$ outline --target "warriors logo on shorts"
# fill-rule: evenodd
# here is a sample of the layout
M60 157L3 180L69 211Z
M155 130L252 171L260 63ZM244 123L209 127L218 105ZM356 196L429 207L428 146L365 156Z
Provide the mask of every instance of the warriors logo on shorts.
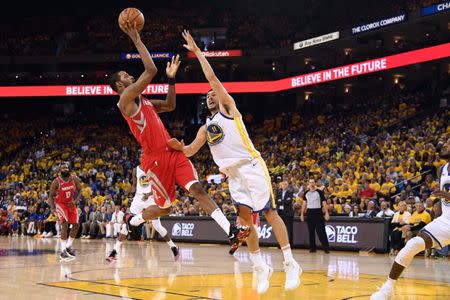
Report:
M209 145L215 145L219 143L223 140L224 136L223 130L218 124L218 123L213 122L209 124L206 129L207 135L207 141Z
M139 185L143 187L147 187L150 183L146 175L144 175L140 177L139 180Z

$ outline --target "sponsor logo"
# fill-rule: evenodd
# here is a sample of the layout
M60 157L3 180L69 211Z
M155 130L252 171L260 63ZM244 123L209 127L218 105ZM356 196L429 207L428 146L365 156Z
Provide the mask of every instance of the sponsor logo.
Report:
M257 232L260 239L269 239L271 237L272 233L272 227L270 225L264 224L262 227L260 226L257 227Z
M450 9L450 1L446 1L446 2L441 3L422 8L421 11L421 16L425 16L439 13Z
M305 40L294 43L293 47L295 51L296 50L312 46L327 42L333 40L339 39L339 31L338 31L320 36Z
M358 26L352 28L352 32L353 34L357 34L372 30L379 28L388 26L394 24L400 23L406 21L407 19L407 14L403 14L395 16L388 18L387 18L370 23Z
M359 241L356 240L356 236L358 232L358 228L355 226L345 226L335 225L337 226L330 225L326 225L325 229L326 231L327 237L329 242L334 243L338 243L355 244Z
M192 237L193 235L193 231L195 227L195 224L193 223L176 223L173 225L172 232L172 236L179 236Z

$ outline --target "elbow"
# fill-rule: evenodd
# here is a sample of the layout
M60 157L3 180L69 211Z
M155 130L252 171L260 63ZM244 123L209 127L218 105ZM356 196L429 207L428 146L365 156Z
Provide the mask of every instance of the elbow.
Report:
M169 104L167 107L167 111L170 112L175 110L176 108L176 103L172 103L174 104Z
M147 68L146 67L145 72L151 79L156 76L158 70L157 70L156 66L152 66Z

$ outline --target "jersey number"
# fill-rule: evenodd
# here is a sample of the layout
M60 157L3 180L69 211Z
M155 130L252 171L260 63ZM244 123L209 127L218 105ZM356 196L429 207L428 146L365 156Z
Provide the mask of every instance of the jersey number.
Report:
M71 192L69 191L67 192L66 193L66 198L70 198Z

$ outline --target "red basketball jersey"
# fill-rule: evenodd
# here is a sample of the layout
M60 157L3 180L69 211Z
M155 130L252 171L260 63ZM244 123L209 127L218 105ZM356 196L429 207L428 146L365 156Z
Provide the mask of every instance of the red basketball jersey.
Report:
M137 111L133 116L129 117L124 114L122 114L126 120L134 136L141 146L144 156L148 156L159 152L168 151L167 141L171 138L167 131L151 101L140 95L138 105L139 107Z
M75 186L72 176L69 177L68 181L64 181L59 175L57 178L59 185L56 198L55 203L62 204L66 204L74 200Z

